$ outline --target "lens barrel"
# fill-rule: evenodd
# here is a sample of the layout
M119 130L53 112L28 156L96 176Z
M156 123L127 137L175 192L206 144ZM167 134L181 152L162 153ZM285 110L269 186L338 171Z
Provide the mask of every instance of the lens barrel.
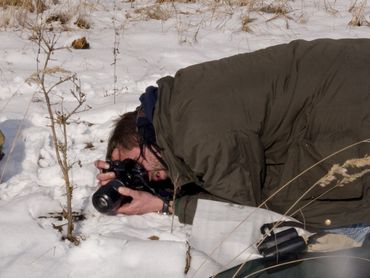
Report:
M102 186L93 194L92 198L92 202L95 209L101 213L109 214L114 212L122 205L131 201L132 199L131 197L122 195L118 192L118 188L125 185L119 180L114 179L104 186Z

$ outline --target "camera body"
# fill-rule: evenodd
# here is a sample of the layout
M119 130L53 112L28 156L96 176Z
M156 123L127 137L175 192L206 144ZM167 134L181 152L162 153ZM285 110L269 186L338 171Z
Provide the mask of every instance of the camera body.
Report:
M110 165L109 169L103 170L103 172L115 172L116 178L107 183L105 186L101 186L92 196L92 202L95 209L102 213L112 214L123 204L131 202L132 198L128 196L121 195L118 191L118 187L128 187L135 190L147 191L154 194L153 190L149 185L149 178L146 169L136 161L131 159L126 159L122 161L106 161Z

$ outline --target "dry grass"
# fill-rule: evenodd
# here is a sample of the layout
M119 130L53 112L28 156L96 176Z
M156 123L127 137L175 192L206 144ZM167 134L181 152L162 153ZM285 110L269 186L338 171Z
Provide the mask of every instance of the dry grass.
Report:
M27 11L32 13L35 12L40 13L44 12L47 8L47 7L44 2L45 1L39 0L0 0L0 7L4 8L5 9L10 7L14 7L26 10Z
M175 2L184 3L195 3L198 1L194 0L157 0L154 2L158 4L167 3L171 3Z
M37 13L41 13L45 11L47 7L42 0L0 0L0 27L15 26L20 26L24 27L28 18L28 14L36 12Z
M149 19L155 20L159 20L164 21L168 20L171 16L171 11L168 9L159 4L155 4L155 5L148 6L134 9L135 14L136 14L140 15L143 20L151 20Z
M252 19L248 16L250 15L246 15L242 17L242 26L241 30L244 32L252 32L252 28L250 27L250 23L254 21L254 19Z
M51 24L54 22L58 22L63 25L67 23L71 19L71 15L65 12L58 12L48 16L45 21L46 23Z
M287 0L278 0L280 1L276 1L271 4L264 6L262 6L259 10L259 11L264 13L273 14L273 16L265 22L269 22L279 18L284 19L286 24L286 28L289 29L289 20L294 20L289 14L292 10L290 6L288 5Z
M329 171L323 178L319 180L318 184L321 186L326 186L330 184L335 181L337 182L337 186L341 187L345 185L350 183L366 174L370 173L370 156L366 156L363 158L351 159L346 161L341 165L337 164L333 165Z
M35 16L47 24L44 26L50 31L68 31L76 28L85 29L90 29L91 25L88 19L88 16L92 11L97 9L98 4L95 5L82 0L78 5L56 0L0 0L0 27L27 27L36 21Z
M79 16L74 23L74 25L75 25L81 29L90 29L91 26L90 25L89 21L83 16Z
M27 11L23 9L18 9L12 6L11 7L7 7L7 9L2 11L0 11L0 27L15 26L24 26L24 19L27 18Z
M336 15L338 14L338 10L334 8L335 2L335 1L331 3L330 4L329 0L325 0L324 3L325 8L326 12L327 12L332 15Z
M358 179L366 175L370 174L370 156L366 156L362 158L356 158L347 160L341 165L337 164L333 165L326 175L321 178L314 184L285 212L284 216L287 216L290 210L313 188L317 186L325 186L330 184L335 183L333 187L325 193L327 193L336 188L349 184ZM243 262L234 274L234 278L240 272L245 265L247 261ZM348 148L359 144L360 143L370 143L369 139L359 142L358 142L339 151L340 152ZM270 269L269 267L260 270L252 273L244 277L252 277L256 274L263 271ZM300 210L313 202L323 195L321 195L302 207L298 210L289 216L294 215ZM272 230L276 228L280 225L280 221L277 221ZM226 236L229 236L236 229L234 229ZM241 254L245 251L251 247L248 247L239 254ZM281 267L284 263L276 265ZM305 173L307 169L300 174ZM331 156L324 158L325 160ZM216 247L217 249L220 245ZM368 262L370 260L366 259ZM250 214L248 217L252 215Z
M281 2L277 3L276 5L276 3L264 6L263 6L258 10L261 12L273 14L278 15L285 15L289 13L290 11L290 9L285 2Z
M350 22L347 24L350 26L370 26L370 22L366 19L365 14L365 9L367 5L367 0L364 0L358 4L357 1L350 7L349 12L353 13L352 14L352 18Z
M11 7L15 7L19 8L24 9L30 12L34 12L35 11L35 7L32 2L32 0L0 0L0 7L5 8Z
M348 184L364 176L370 174L370 156L364 156L366 157L350 159L340 165L336 164L320 179L304 192L303 195L298 198L284 214L284 216L292 216L319 198L323 196L323 194L307 203L294 212L290 214L291 210L314 188L317 186L329 184L335 182L334 186L329 190L326 193L330 192L331 190ZM361 144L370 144L370 138L368 138L345 147L327 156L304 170L299 174L284 184L257 207L260 208L264 207L267 202L273 198L280 192L292 183L312 169L316 167L340 153L357 146ZM227 234L225 236L221 242L215 246L215 247L209 255L210 258L221 246L225 240L253 215L252 211L235 227ZM194 276L205 264L208 259L207 257L195 271ZM246 261L240 265L233 277L235 277L245 265L247 261ZM274 229L280 225L278 220L272 229ZM250 246L240 252L239 255L240 255L252 246ZM251 274L245 277L251 277L258 272ZM227 265L228 265L237 258L234 257ZM260 271L266 271L269 268L265 268Z
M287 29L291 20L302 24L307 20L292 15L291 0L270 0L272 1L261 0L157 0L145 5L139 1L131 0L132 13L127 13L127 17L132 20L156 20L165 21L173 17L178 17L184 15L190 18L192 14L187 11L184 12L177 6L196 3L204 6L196 11L211 11L210 22L214 21L216 14L218 18L223 16L226 22L231 16L237 12L241 14L240 19L241 31L248 32L252 32L251 22L254 20L255 14L262 14L272 15L267 17L266 22L272 21L276 19L281 19L285 20ZM91 23L88 16L91 11L99 9L100 3L91 2L86 0L80 1L78 5L73 5L57 0L0 0L0 27L15 26L24 26L24 22L27 20L27 13L42 13L45 21L50 24L49 29L65 31L72 30L76 28L87 29L91 29ZM355 0L348 12L352 12L352 18L348 25L353 26L370 26L369 18L365 14L367 6L367 0ZM336 0L323 0L323 6L328 13L334 16L338 14L338 10L335 8ZM207 19L201 22L206 23ZM197 34L201 29L197 29Z

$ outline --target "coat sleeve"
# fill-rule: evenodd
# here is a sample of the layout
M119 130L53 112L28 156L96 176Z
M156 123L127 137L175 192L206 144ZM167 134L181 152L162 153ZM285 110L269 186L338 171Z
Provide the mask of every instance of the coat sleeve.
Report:
M180 221L189 223L192 222L196 208L196 203L199 198L216 200L246 205L255 206L260 203L261 195L261 189L264 177L264 153L258 135L252 132L245 131L229 131L219 134L210 134L199 136L200 140L191 140L192 136L185 136L184 140L185 150L183 153L183 160L199 179L205 192L200 193L192 196L185 196L176 201L175 206L175 212L179 217Z

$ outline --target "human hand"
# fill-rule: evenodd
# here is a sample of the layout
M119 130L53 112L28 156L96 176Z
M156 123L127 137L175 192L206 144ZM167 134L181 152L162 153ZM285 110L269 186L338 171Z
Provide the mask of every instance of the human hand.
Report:
M110 181L115 178L115 173L113 172L103 172L103 170L105 170L109 169L110 165L105 161L101 160L97 160L95 163L95 165L100 171L100 173L96 175L96 179L97 178L100 185L105 185Z
M115 178L115 176L114 172L103 172L103 170L105 170L109 169L110 165L105 161L101 160L97 160L96 162L95 160L95 167L97 167L100 171L100 173L95 177L97 178L100 185L105 185L111 180ZM111 155L112 160L122 160L120 157L120 153L118 149L114 149Z
M150 193L143 191L134 190L127 187L120 187L118 190L119 193L123 195L132 197L132 201L121 206L117 211L117 213L122 213L128 215L139 215L151 212L156 212L161 211L163 206L163 202L160 198L155 196Z

